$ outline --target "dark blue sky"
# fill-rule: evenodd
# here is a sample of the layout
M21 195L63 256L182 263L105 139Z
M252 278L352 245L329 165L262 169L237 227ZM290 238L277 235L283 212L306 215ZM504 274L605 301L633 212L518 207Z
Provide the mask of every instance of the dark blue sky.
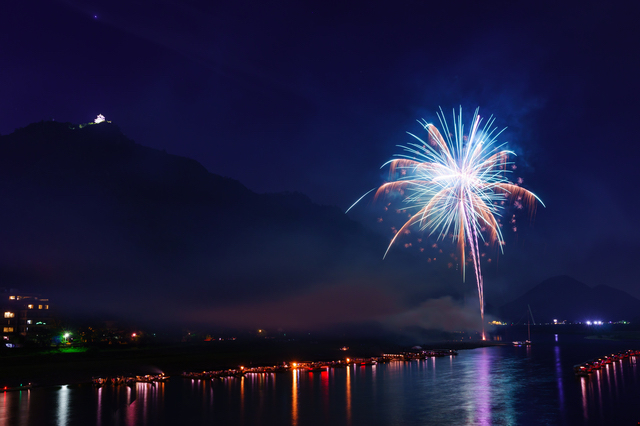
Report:
M37 120L88 122L100 113L119 125L123 132L138 143L197 160L211 172L237 179L256 192L301 191L317 203L346 208L362 194L385 179L379 166L397 152L396 145L411 141L405 131L420 132L416 119L435 121L439 106L447 113L460 105L470 114L477 105L485 115L495 115L497 127L508 127L501 137L518 155L516 176L545 201L547 209L539 208L533 223L519 216L518 233L508 233L499 266L486 270L486 293L499 305L546 278L565 273L591 286L605 283L640 297L635 261L639 252L638 197L633 188L637 179L640 54L637 26L639 7L619 2L439 2L401 1L392 3L320 1L299 2L119 1L102 2L69 0L3 4L0 9L0 134L6 134ZM352 217L390 237L390 231L376 223L378 213L366 200L353 211Z

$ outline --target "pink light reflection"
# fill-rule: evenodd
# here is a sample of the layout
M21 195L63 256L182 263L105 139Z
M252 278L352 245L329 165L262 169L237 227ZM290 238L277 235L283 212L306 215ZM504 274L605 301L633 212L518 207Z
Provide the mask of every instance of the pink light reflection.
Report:
M491 395L490 391L491 387L490 378L490 357L485 347L479 361L478 380L474 397L476 409L476 418L477 424L489 426L492 425L491 418Z
M580 378L581 386L582 398L583 412L583 416L585 420L588 420L588 405L587 392L587 388L586 383L587 379L586 377L582 377Z

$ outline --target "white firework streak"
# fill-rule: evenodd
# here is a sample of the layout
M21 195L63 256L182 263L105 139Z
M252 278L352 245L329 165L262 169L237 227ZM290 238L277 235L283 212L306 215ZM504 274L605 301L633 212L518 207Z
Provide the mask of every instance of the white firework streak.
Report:
M535 194L509 181L507 175L513 162L509 161L509 156L516 154L504 148L506 144L496 144L497 138L504 130L499 131L493 126L495 119L491 116L481 128L482 119L477 108L472 119L470 133L465 136L461 108L458 115L453 114L453 132L450 131L441 108L438 116L445 135L444 139L437 127L425 121L419 122L428 133L428 141L408 132L417 141L400 147L404 152L384 164L390 166L390 181L380 186L375 194L375 198L395 190L406 190L407 195L404 201L413 209L417 210L393 237L383 257L385 257L396 240L409 227L415 224L423 231L428 230L430 236L436 234L438 240L443 240L449 233L461 252L463 280L465 279L465 253L468 246L477 282L484 338L484 307L483 282L480 264L479 239L500 245L501 252L504 240L497 218L502 216L503 202L513 195L523 204L528 205L530 214L534 214L537 201L544 205Z

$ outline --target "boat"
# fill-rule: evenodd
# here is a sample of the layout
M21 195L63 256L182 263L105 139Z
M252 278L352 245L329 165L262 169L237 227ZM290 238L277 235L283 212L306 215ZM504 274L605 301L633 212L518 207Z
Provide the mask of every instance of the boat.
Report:
M574 365L574 374L577 376L588 376L589 374L592 370L591 366L585 363L583 364Z
M625 358L634 357L640 354L640 351L636 350L626 350L590 360L574 366L574 372L576 376L589 376L590 373L601 369L606 368L607 364L611 364L611 363L624 360Z
M10 387L8 386L4 386L4 387L0 389L3 392L14 391L31 390L33 386L30 382L29 384Z
M310 373L319 373L327 371L327 365L319 363L312 363L306 366L306 371Z
M530 321L533 317L530 306L528 304L527 326L528 332L528 336L527 340L523 341L513 341L514 346L530 346L531 344L530 329ZM535 320L533 320L534 324L535 326Z

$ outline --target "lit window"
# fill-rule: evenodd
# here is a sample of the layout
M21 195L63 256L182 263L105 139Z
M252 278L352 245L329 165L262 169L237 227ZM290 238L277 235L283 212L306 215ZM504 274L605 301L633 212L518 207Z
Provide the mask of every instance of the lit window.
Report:
M27 307L29 308L27 309L33 309L34 307L34 305L33 304L29 304Z
M43 307L43 305L38 305L38 309L42 309Z
M49 305L45 305L45 309L49 309Z
M11 333L15 330L14 329L13 327L4 327L3 330L3 332L7 333Z
M13 318L15 317L15 313L13 312L5 312L4 314L4 318Z
M32 320L27 320L27 324L32 324Z
M16 298L16 296L10 296L9 299L11 300L15 300Z

